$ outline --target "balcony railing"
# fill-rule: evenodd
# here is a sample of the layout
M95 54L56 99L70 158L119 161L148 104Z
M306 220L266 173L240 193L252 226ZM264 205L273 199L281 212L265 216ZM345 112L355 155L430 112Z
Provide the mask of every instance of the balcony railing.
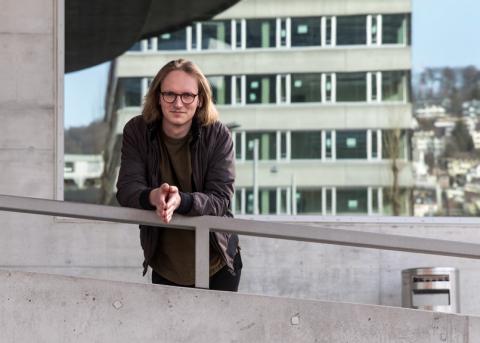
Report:
M477 259L480 259L480 245L471 243L378 233L365 232L347 229L353 225L410 227L418 225L451 226L456 225L480 227L480 219L458 218L377 217L315 217L315 222L321 226L314 226L292 222L313 220L309 217L264 217L265 220L241 219L207 216L195 217L175 216L170 224L163 224L153 211L99 205L85 204L52 200L0 195L0 210L5 211L26 213L122 223L135 224L191 230L195 231L196 242L195 261L196 265L195 280L195 286L201 288L209 288L209 235L210 231L230 232L245 235L338 245L439 255Z

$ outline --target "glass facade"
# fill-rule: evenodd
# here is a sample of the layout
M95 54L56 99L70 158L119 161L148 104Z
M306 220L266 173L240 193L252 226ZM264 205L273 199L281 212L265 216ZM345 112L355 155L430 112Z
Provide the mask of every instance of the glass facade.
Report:
M305 18L292 18L291 23L291 47L312 46L317 46L321 45L321 18L317 17L309 17Z
M292 131L291 134L291 159L321 159L321 131Z
M336 100L339 102L363 102L367 100L367 82L366 73L360 72L353 73L340 73L336 74Z
M403 188L399 188L396 195L397 201L394 210L394 205L392 199L392 189L389 187L378 188L374 187L367 188L363 187L335 187L329 188L323 187L298 187L294 196L295 203L295 214L302 215L394 215L395 210L404 215L409 215L411 211L409 206L411 194L411 190ZM264 215L272 215L277 214L290 213L287 207L290 191L286 188L259 188L258 193L258 202L259 214ZM235 214L254 214L254 193L252 188L238 188L235 193Z
M207 78L210 83L212 90L213 99L215 104L220 105L232 104L231 97L231 77L227 76L211 76Z
M202 50L219 49L226 49L231 47L231 21L227 20L223 21L211 21L202 23Z
M158 50L183 50L187 49L186 42L186 28L173 32L169 33L165 33L159 36L157 41L158 46Z
M263 189L259 190L259 213L262 214L276 214L277 210L276 208L277 206L277 194L276 189Z
M276 132L247 132L246 135L247 148L246 151L246 160L253 160L253 141L258 138L259 144L259 160L276 160L276 149L277 145L276 136Z
M125 107L133 107L133 106L137 107L141 105L142 94L141 90L141 86L142 78L120 78L118 81L118 98L119 96L118 103L120 108Z
M391 149L396 148L397 159L408 160L408 136L406 130L307 130L294 130L290 131L246 132L234 132L237 161L244 161L243 154L245 150L247 160L253 159L253 139L259 139L259 159L268 160L305 160L356 159L376 161L382 159L391 159L394 153ZM398 139L394 135L398 133ZM322 157L322 150L325 151ZM242 137L247 137L243 141ZM368 145L368 136L370 141ZM279 144L279 150L276 149Z
M356 15L328 17L305 17L279 18L278 44L277 40L277 18L251 19L245 19L246 25L242 26L242 19L230 20L213 20L194 24L188 27L191 32L189 37L187 28L160 35L156 47L151 38L145 40L145 49L162 51L171 50L200 50L213 50L234 49L233 41L235 41L235 49L256 48L268 48L285 47L333 46L379 44L410 44L409 15L405 14L387 14L383 15ZM142 51L142 45L138 42L128 50L131 51ZM232 23L235 30L235 37L232 37ZM369 39L367 42L367 24L369 28ZM380 30L382 39L378 42ZM200 35L196 34L200 26ZM326 36L322 38L322 32ZM322 31L322 21L324 26Z
M246 29L247 41L246 48L270 48L275 47L276 37L276 19L247 19L246 24Z
M276 103L276 75L247 75L246 79L247 85L247 98L246 100L247 104L261 104Z
M403 14L392 14L390 15L383 15L382 19L383 23L382 42L384 44L406 44L408 35L407 28L407 16Z
M402 101L406 100L406 76L404 72L400 71L390 71L382 73L382 101Z
M336 210L337 214L368 214L368 189L340 189L342 188L336 190Z
M362 15L356 15L354 16L340 16L336 18L337 22L337 35L336 39L337 45L366 45L366 29L367 21L366 16Z
M321 78L321 74L292 74L291 79L291 103L302 102L321 102L321 86L322 82Z
M369 72L363 72L324 74L319 73L279 75L253 75L223 76L208 76L214 94L214 98L217 104L225 105L232 104L277 104L299 103L368 102L408 101L408 73L399 69L399 71ZM235 83L235 91L232 90L232 83ZM371 94L366 94L369 89Z
M295 195L297 213L300 214L318 214L316 215L322 214L322 189L297 189L296 196Z
M366 135L366 131L336 131L336 147L337 159L366 159L367 157Z

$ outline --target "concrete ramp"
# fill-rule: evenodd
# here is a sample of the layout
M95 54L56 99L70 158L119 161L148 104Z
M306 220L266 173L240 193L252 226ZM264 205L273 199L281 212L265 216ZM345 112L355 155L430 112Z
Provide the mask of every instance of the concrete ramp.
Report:
M128 283L31 273L0 271L0 342L225 342L289 342L408 343L437 342L480 343L480 318L462 315L454 315L390 307L281 298L142 284Z

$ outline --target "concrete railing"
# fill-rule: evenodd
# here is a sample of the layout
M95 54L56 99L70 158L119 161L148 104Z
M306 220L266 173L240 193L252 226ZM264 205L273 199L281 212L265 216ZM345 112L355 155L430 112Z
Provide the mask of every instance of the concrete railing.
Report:
M98 205L84 204L52 200L0 195L0 210L6 211L75 218L122 223L138 224L179 229L194 230L196 239L196 263L195 286L201 288L208 288L209 282L209 232L214 231L230 232L245 235L348 246L450 256L467 258L480 259L480 245L476 244L435 239L366 232L348 229L352 224L373 226L380 225L409 226L420 225L451 226L456 223L480 227L480 220L463 218L368 217L316 217L315 221L321 225L315 227L304 224L292 223L298 220L307 221L309 217L265 217L266 220L238 219L208 216L195 217L175 216L170 224L163 224L153 211ZM277 220L287 221L291 223L280 222ZM333 224L336 228L332 229Z

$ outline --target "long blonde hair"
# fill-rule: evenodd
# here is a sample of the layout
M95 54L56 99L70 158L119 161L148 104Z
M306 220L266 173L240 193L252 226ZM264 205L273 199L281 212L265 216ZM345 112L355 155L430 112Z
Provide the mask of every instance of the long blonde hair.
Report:
M159 102L160 98L161 84L166 77L171 71L180 70L196 78L198 85L198 94L200 106L198 107L195 115L198 119L201 125L210 125L218 120L218 112L213 103L212 98L212 93L210 85L204 74L201 71L193 62L183 59L177 59L169 62L161 68L153 80L145 97L145 101L142 112L142 116L147 123L150 123L159 119L162 117L161 107Z

